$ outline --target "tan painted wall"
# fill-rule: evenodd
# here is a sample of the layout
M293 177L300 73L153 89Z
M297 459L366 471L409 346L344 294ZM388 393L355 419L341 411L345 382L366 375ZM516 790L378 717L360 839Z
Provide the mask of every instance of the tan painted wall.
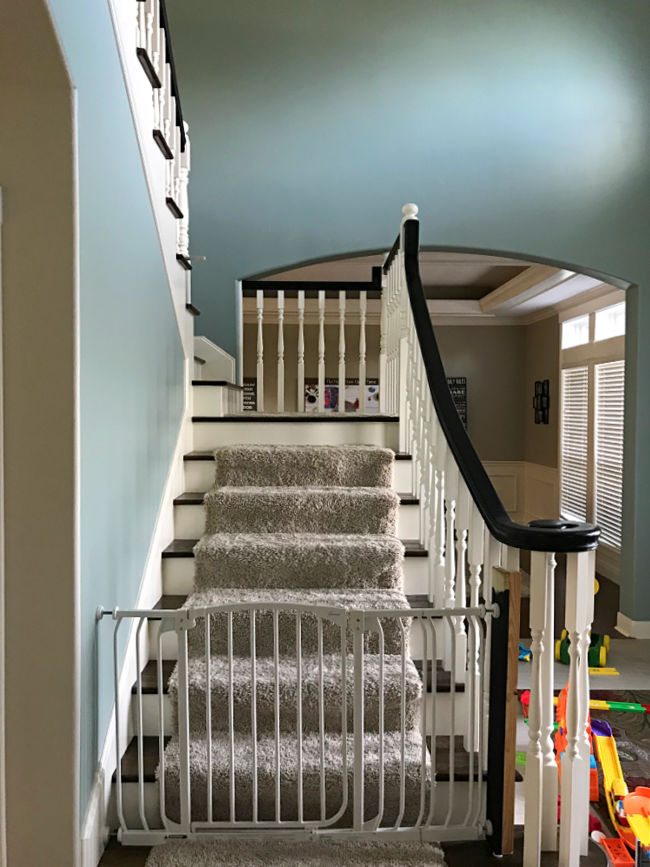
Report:
M558 412L560 396L559 371L559 325L557 315L525 327L525 363L524 386L525 390L524 409L524 434L525 460L548 467L558 467L558 434ZM550 379L549 425L535 424L532 406L535 380Z
M277 325L268 325L263 328L265 366L264 377L265 410L275 411L277 394ZM285 411L297 411L297 325L284 325L285 356ZM316 378L318 374L318 325L306 325L304 334L305 350L305 378ZM338 374L338 349L339 333L338 324L325 326L325 376L336 378ZM346 378L358 377L359 345L359 325L351 325L345 327L346 353ZM244 351L243 368L245 377L256 377L256 365L257 325L244 325ZM367 359L367 378L378 378L379 326L368 326L366 333Z
M8 838L8 863L13 867L66 867L77 864L75 851L78 832L77 652L76 453L76 317L74 249L73 123L70 85L43 0L1 4L0 20L0 184L3 189L4 213L2 262L5 516L6 632L6 767Z
M522 396L524 392L524 328L520 326L435 326L435 331L443 362L448 376L466 376L468 380L468 431L479 457L484 461L516 461L524 459L524 435L522 421Z

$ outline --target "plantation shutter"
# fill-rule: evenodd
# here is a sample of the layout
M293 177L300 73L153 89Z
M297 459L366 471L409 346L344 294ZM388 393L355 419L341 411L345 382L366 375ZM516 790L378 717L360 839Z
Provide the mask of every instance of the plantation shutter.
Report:
M561 515L566 518L581 521L587 521L588 437L588 367L565 368L562 372L561 464Z
M602 532L601 541L615 548L621 548L621 532L623 448L624 398L624 360L599 364L595 366L595 493L595 511L594 520L600 527Z

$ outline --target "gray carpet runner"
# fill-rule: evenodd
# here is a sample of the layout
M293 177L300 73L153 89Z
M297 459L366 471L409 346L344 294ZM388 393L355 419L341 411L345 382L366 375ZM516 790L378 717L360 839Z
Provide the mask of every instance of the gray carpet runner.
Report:
M352 757L352 634L333 620L316 618L315 608L334 615L339 609L408 609L402 585L403 546L395 536L399 498L390 488L394 456L390 450L363 446L320 447L244 446L221 447L215 451L215 487L205 495L206 533L196 546L195 589L184 604L189 608L252 602L280 602L309 607L300 617L301 683L297 678L296 609L280 612L277 618L262 608L255 615L257 737L255 755L251 733L251 617L246 610L227 614L210 616L210 685L207 681L205 617L188 634L191 810L193 821L207 820L207 783L209 771L206 725L207 700L211 709L212 820L231 820L230 779L234 772L236 819L252 820L253 766L257 765L257 808L259 821L276 819L276 791L281 791L281 820L298 819L298 767L303 769L303 818L308 821L322 819L321 767L325 768L326 817L339 816L338 827L351 826L353 802ZM418 730L422 686L417 670L408 656L402 667L402 649L407 646L409 621L382 618L384 653L383 690L380 677L378 632L364 634L365 814L371 820L378 812L380 751L383 747L384 824L394 823L402 812L404 825L417 822L421 791L429 792L429 767L422 773L423 742ZM172 821L179 818L179 748L173 737L165 752L166 810ZM374 864L420 863L388 850ZM339 856L352 864L365 864L368 850ZM318 850L316 864L342 863L327 850ZM234 856L233 864L257 863L253 850ZM175 671L170 680L170 696L177 713L178 679ZM380 691L384 708L384 734L380 744ZM280 750L276 750L276 706L279 710ZM230 749L230 694L235 745ZM177 859L159 863L185 865L181 849ZM302 736L296 735L300 696ZM342 648L347 656L346 677L342 676ZM227 659L229 640L234 656L231 666ZM406 772L404 789L400 783L402 763ZM274 651L277 646L280 656L276 673ZM342 735L344 717L347 721L347 738Z
M276 840L255 841L248 840L226 840L215 843L201 842L197 843L171 842L153 848L147 860L147 867L286 867L290 865L294 867L341 867L344 863L348 867L444 867L445 861L441 849L435 844L412 842L354 841L333 839L300 841Z

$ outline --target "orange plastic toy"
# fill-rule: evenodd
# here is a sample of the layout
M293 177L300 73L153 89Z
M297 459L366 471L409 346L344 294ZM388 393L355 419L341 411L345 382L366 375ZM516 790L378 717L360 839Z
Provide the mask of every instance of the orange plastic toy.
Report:
M623 799L623 805L628 822L631 829L644 848L650 847L650 788L646 787L638 787L630 794L626 795Z
M568 684L560 693L558 698L556 711L557 729L555 733L555 742L556 760L558 767L558 773L561 778L561 758L567 747L566 708L568 688ZM598 772L594 754L594 748L591 727L591 718L589 714L588 718L587 729L589 738L590 748L590 765L589 798L591 802L599 802Z

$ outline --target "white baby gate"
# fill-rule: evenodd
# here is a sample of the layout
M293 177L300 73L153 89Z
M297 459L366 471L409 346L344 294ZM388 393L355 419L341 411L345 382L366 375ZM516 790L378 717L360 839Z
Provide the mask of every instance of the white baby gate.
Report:
M137 774L126 775L123 761L117 768L114 788L119 840L124 844L151 845L175 837L194 839L230 833L373 835L430 840L479 838L486 832L485 776L487 765L485 646L494 608L364 610L264 602L168 611L113 611L117 755L123 756L128 738L135 745ZM119 691L120 628L127 620L135 631L136 683L130 708L121 707ZM142 684L143 650L147 630L158 659L156 695L145 695ZM452 648L448 692L438 692L438 662L448 641ZM157 750L155 782L145 782L145 745L155 737ZM164 691L163 660L176 657L177 665L172 679L176 713ZM457 618L464 619L467 637L466 659L455 652ZM420 674L415 676L411 656L418 660Z

